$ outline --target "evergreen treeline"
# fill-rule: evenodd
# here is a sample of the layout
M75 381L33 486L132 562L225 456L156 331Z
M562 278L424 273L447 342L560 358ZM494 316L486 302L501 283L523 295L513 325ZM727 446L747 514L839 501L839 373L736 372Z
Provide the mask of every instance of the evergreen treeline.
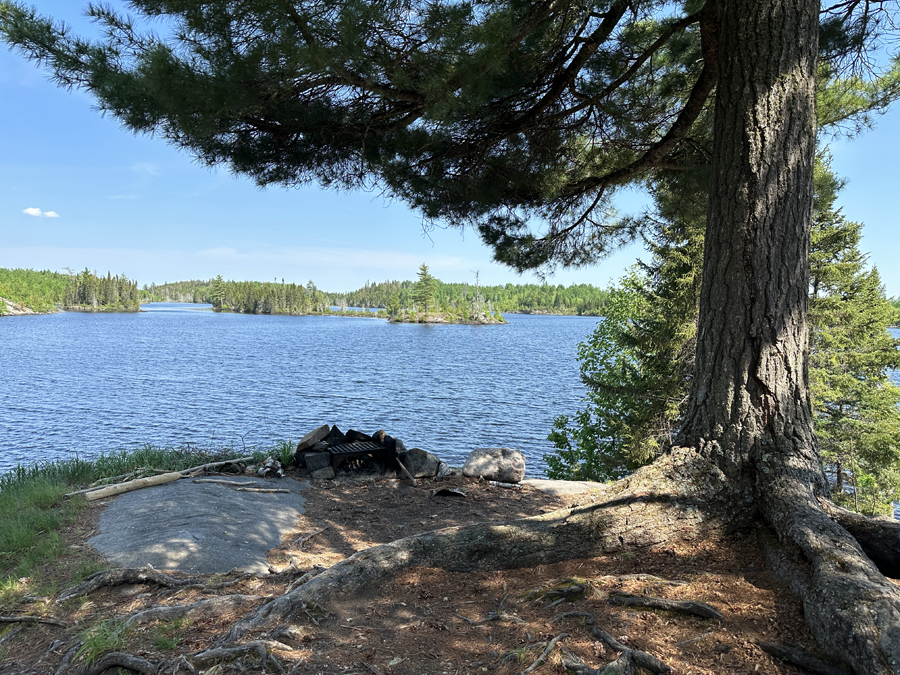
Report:
M145 302L182 302L209 303L218 309L246 313L271 314L302 314L327 312L329 307L348 308L399 308L408 309L421 304L416 297L418 281L387 281L379 283L367 283L363 288L347 293L331 293L320 291L311 280L305 285L281 282L225 281L220 277L210 280L196 280L144 286L140 298ZM608 291L586 284L569 285L509 284L497 286L483 286L465 283L446 283L434 278L433 300L436 307L450 312L471 307L473 303L481 303L490 312L527 312L600 316L604 313L609 295Z
M445 283L435 279L434 300L437 305L443 307L458 307L469 306L478 294L496 311L508 313L519 312L544 312L556 314L603 315L609 292L587 284L579 284L570 286L543 284L508 284L496 286L484 286L465 283ZM416 281L395 281L376 283L366 283L365 287L349 293L330 295L332 305L345 307L388 308L394 295L401 308L415 305Z
M155 284L144 285L140 292L141 302L168 302L191 303L209 303L211 280L192 280L159 285Z
M137 311L140 309L140 296L137 283L124 275L113 276L108 272L106 277L99 277L92 273L87 268L80 273L70 275L67 279L67 284L63 294L61 303L64 309L83 309Z
M99 277L87 269L78 274L72 273L64 274L47 270L41 271L0 268L0 297L36 312L50 312L58 309L80 309L134 311L139 310L139 292L136 283L123 275ZM0 309L1 314L5 308L4 304Z

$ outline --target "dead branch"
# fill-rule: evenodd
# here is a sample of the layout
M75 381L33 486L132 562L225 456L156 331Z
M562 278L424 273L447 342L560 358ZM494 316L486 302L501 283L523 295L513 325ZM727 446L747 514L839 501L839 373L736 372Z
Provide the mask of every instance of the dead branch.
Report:
M192 480L192 483L198 484L199 483L211 483L232 486L243 486L245 487L258 485L258 483L251 481L234 481L222 479L204 478Z
M510 483L492 480L488 481L489 485L502 488L520 490L524 487L520 484Z
M724 616L717 610L705 603L690 601L678 601L647 596L641 596L618 591L612 591L607 601L612 605L639 607L669 611L692 615L704 618L720 619Z
M633 665L647 670L658 675L666 674L671 672L671 668L648 653L627 646L617 641L614 637L595 626L591 630L591 635L603 642L613 650L621 652L622 656L613 663L624 660L621 672L625 673L634 671L633 667L629 669L628 661L633 661Z
M24 627L20 625L11 629L5 633L0 637L0 645L12 638L24 629Z
M245 456L245 457L210 463L189 468L181 471L182 474L186 477L191 477L200 473L231 464L236 464L242 462L248 462L253 460L253 456Z
M568 636L568 633L562 633L549 641L545 649L531 665L519 675L527 675L535 670L547 660L559 641Z
M181 479L183 477L181 472L171 472L168 473L111 485L95 489L84 494L85 500L92 501L144 488L163 484Z
M46 617L26 615L20 616L0 616L0 624L25 623L32 622L65 627L69 625L67 622L51 617Z
M401 469L403 473L408 479L413 487L418 486L415 479L405 466L399 459L395 459L396 463L398 464Z
M290 490L281 488L237 488L236 491L243 492L266 493L290 493Z
M194 578L188 579L178 579L162 573L151 567L143 568L119 568L95 573L76 586L63 592L55 601L58 604L72 598L84 596L102 587L129 584L135 584L154 583L168 588L185 586L195 584L202 584L202 580Z
M845 670L826 663L799 650L781 645L774 644L761 641L757 641L757 645L765 652L770 655L799 667L810 672L822 675L847 675Z
M323 532L328 529L328 525L308 535L299 537L295 543L298 549L302 549L303 544L305 543L315 536Z

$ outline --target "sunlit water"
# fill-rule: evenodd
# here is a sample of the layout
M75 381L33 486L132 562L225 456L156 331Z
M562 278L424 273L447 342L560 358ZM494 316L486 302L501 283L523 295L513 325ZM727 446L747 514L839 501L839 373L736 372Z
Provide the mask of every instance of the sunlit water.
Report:
M523 450L531 477L544 474L543 455L554 450L546 439L556 415L574 413L584 392L577 375L576 345L594 329L597 318L507 315L509 325L485 326L389 324L382 319L262 316L213 313L208 306L154 303L138 314L63 313L46 316L2 318L0 327L0 471L37 461L85 457L141 445L255 448L298 437L325 422L370 433L382 428L411 446L430 450L452 465L460 465L472 448L505 446Z

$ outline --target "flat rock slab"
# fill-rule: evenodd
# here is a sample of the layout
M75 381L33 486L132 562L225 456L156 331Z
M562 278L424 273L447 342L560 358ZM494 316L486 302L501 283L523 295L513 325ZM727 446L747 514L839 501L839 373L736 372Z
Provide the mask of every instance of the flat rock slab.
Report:
M253 483L254 487L289 489L290 493L259 493L238 491L237 487L214 483L195 483L187 479L127 493L110 499L100 518L100 532L88 542L117 567L140 567L150 565L159 570L179 571L191 574L210 574L238 568L248 572L267 573L266 552L280 544L282 536L295 528L306 500L301 493L309 484L286 478L269 481L255 477L236 476L221 479Z

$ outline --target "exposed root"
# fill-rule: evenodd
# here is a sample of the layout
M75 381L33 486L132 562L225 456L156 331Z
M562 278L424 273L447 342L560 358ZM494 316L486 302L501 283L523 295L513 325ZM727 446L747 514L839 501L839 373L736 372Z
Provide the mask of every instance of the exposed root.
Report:
M471 619L459 613L454 613L454 615L463 620L469 625L472 626L479 625L490 622L507 622L521 624L526 623L521 619L514 615L505 613L501 611L502 612L489 612L486 617L477 620Z
M67 622L52 617L48 617L25 615L20 616L0 616L0 624L23 623L38 623L65 627L69 625Z
M523 671L521 675L526 675L532 672L542 665L548 659L550 655L556 647L560 640L561 640L569 635L566 633L562 633L549 641L546 647L538 657L527 669Z
M265 672L266 667L271 664L277 672L284 673L284 668L274 656L268 653L266 646L262 641L253 641L241 646L226 648L215 648L203 651L190 657L189 661L195 667L202 667L220 661L232 661L249 654L254 654L259 658L261 671Z
M615 605L650 608L687 614L710 619L721 619L723 615L717 610L706 603L691 601L679 601L654 597L636 595L619 591L612 591L608 599L609 603Z
M157 675L159 665L133 655L121 652L113 652L105 655L96 661L81 667L79 670L75 671L76 675L99 675L113 668L123 668L144 675Z
M642 668L658 675L670 673L672 668L648 653L640 650L633 649L617 641L614 637L595 626L590 631L592 635L612 649L621 652L621 656L615 661L608 665L600 672L611 675L615 673L634 673L637 668Z
M604 493L605 501L503 523L480 523L431 531L362 550L311 578L303 578L289 591L241 619L217 644L225 646L238 643L250 632L267 629L302 616L309 605L320 605L335 597L348 594L384 580L414 566L437 567L451 571L467 572L477 569L506 569L549 564L572 558L591 557L624 549L640 549L683 538L693 539L721 532L725 521L710 505L727 504L727 481L711 461L687 449L677 449L665 458L640 470Z
M758 646L765 652L775 657L792 664L812 673L816 673L820 675L847 675L846 671L826 663L820 660L810 656L799 650L781 645L777 645L761 641L757 641Z
M813 482L799 475L762 471L759 500L765 515L782 542L781 548L769 539L767 549L769 564L787 580L803 602L806 621L820 645L834 657L847 663L859 675L883 675L900 673L900 589L885 578L863 551L858 542L840 525L826 514L810 488Z
M168 588L192 585L202 585L202 579L180 579L161 573L151 567L143 568L119 568L95 573L76 586L61 593L54 602L61 603L70 599L83 596L104 587L128 584L135 584L154 583Z
M867 517L842 508L827 500L820 499L819 502L825 512L853 536L866 554L884 576L900 579L900 521L886 516L880 517Z
M595 618L593 613L584 611L570 611L557 614L550 619L550 623L552 624L567 618L578 618L584 621L585 625L592 626L595 622Z
M171 621L184 618L195 619L212 614L220 614L226 612L234 613L247 610L247 604L255 604L263 599L261 596L233 594L198 601L187 605L167 606L154 607L136 612L124 620L125 625L130 626L141 625L155 621Z

